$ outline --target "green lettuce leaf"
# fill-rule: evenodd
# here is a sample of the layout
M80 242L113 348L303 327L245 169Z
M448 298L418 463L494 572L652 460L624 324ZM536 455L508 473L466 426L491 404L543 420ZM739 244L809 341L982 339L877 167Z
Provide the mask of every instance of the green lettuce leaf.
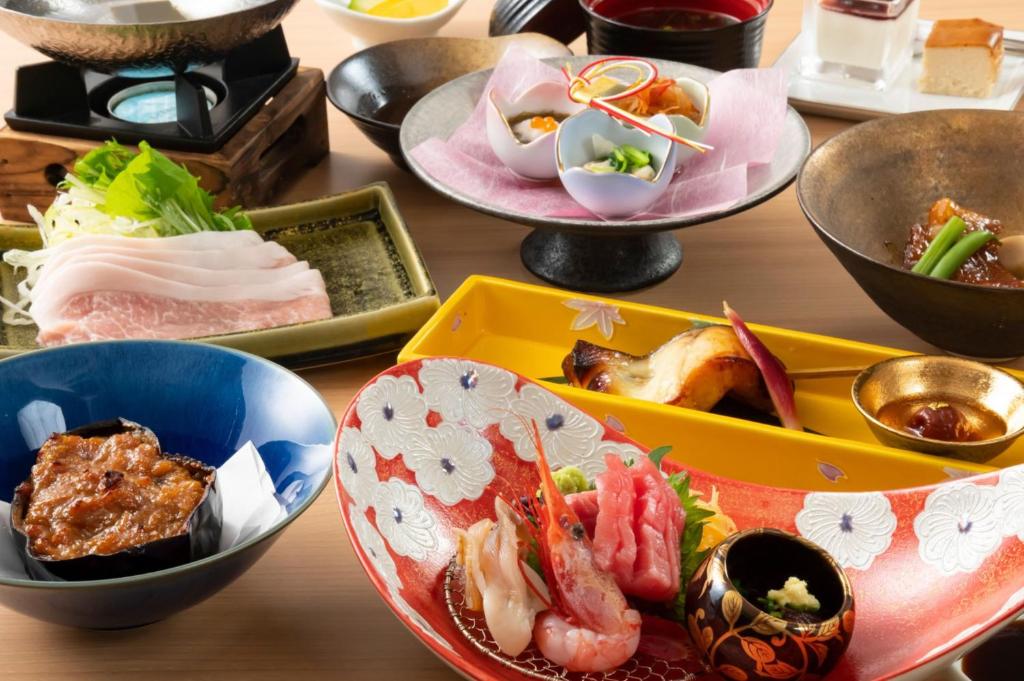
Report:
M686 514L685 527L680 544L680 591L676 598L670 605L671 614L678 622L685 623L685 598L688 583L709 552L708 550L698 551L707 520L715 514L711 511L698 505L701 496L690 491L690 476L686 473L676 473L668 477L667 482L677 494Z
M139 146L140 152L114 178L107 187L103 209L109 215L120 216L141 221L160 220L156 228L161 237L203 231L226 231L252 228L248 217L237 208L220 213L213 211L213 196L198 186L198 179L182 166L176 164L143 141Z
M77 160L73 168L74 175L91 187L101 191L106 190L117 176L124 170L137 154L113 140L111 140Z

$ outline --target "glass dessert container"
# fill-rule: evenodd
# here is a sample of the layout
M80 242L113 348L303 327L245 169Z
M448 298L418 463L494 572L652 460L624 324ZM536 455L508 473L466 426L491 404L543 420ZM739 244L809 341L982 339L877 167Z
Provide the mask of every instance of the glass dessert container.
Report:
M912 60L919 6L917 0L805 0L803 27L806 44L802 68L805 76L855 80L883 90L894 81Z

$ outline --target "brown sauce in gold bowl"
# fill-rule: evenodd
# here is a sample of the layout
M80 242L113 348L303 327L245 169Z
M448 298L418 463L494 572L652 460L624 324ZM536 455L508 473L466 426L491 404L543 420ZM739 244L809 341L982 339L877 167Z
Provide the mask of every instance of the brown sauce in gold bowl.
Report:
M970 442L994 439L1005 435L1007 431L1006 423L1000 416L980 405L964 401L929 398L906 398L887 403L878 410L875 418L891 428L905 431L918 437L949 442Z

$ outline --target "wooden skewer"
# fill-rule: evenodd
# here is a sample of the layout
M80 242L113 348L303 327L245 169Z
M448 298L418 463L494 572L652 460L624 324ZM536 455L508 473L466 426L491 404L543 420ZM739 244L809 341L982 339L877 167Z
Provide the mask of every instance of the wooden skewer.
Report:
M787 373L790 378L794 380L821 379L847 377L852 377L861 373L867 367L826 367L821 368L794 370L788 370Z

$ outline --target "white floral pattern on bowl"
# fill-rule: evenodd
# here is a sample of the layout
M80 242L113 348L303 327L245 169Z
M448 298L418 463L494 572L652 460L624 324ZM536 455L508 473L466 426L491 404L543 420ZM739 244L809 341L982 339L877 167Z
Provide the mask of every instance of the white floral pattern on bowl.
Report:
M513 443L517 455L524 461L536 461L536 452L530 426L531 419L537 423L541 440L552 466L557 467L572 465L583 468L592 466L596 459L596 446L602 427L596 420L539 386L528 383L520 389L519 396L512 404L511 411L500 423L501 434Z
M424 361L418 378L423 387L423 396L428 406L439 413L445 421L464 422L476 428L483 428L498 421L505 415L512 399L516 398L515 377L507 371L462 360L439 359Z
M350 427L342 429L338 449L338 470L341 481L358 508L365 509L372 503L374 491L379 481L376 470L376 457L358 429Z
M358 539L360 545L369 558L372 565L377 574L390 588L396 592L401 588L401 582L394 559L388 551L383 538L367 518L363 510L352 505L349 509L349 516L354 534Z
M450 507L464 500L478 500L496 474L491 463L492 448L489 441L479 436L476 431L446 423L442 423L435 428L427 430L419 440L409 446L404 455L406 465L415 472L417 485L426 493L437 498Z
M998 499L997 488L992 486L980 486L968 483L954 483L937 489L928 496L924 509L914 520L914 529L920 543L919 548L921 559L945 575L951 575L960 572L974 572L993 553L1003 540L1002 521L997 509Z
M628 128L609 116L595 109L587 109L567 119L556 132L555 143L559 176L566 190L576 202L596 215L606 218L618 218L634 216L648 209L666 192L675 172L677 156L677 145L669 139L656 135L649 135L634 128ZM596 173L583 169L585 164L596 160L593 140L595 135L610 141L614 146L630 145L651 154L655 176L653 180L646 180L629 174L616 172ZM647 124L660 130L673 131L673 125L666 116L660 114L649 119Z
M357 409L365 436L373 441L378 453L387 458L394 458L407 443L421 435L426 427L427 408L415 380L408 376L399 377L383 376L363 391L357 403Z
M392 478L377 485L374 495L373 506L378 529L394 552L421 561L440 547L436 531L437 522L433 515L425 506L422 492L416 487L396 478Z
M1015 468L1004 470L1000 473L997 489L998 499L998 511L1003 520L1002 530L1005 536L1015 536L1024 543L1024 469Z
M806 496L803 509L797 514L795 521L799 533L824 548L845 568L868 570L876 558L889 549L897 524L897 519L886 496L880 492L858 493L810 493Z
M562 117L568 117L584 109L583 105L568 98L566 83L545 80L528 89L515 99L510 100L496 90L489 91L486 103L486 130L489 143L496 156L513 172L528 179L545 180L558 177L555 153L555 131L549 132L528 143L521 142L513 131L513 121L524 115L555 114Z

